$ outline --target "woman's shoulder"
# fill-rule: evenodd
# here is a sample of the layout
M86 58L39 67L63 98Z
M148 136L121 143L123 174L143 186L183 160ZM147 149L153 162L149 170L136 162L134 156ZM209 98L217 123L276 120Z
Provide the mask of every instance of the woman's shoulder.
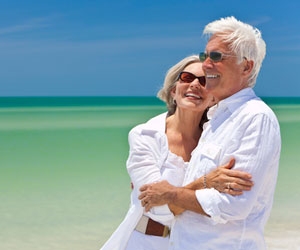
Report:
M141 124L138 125L131 129L130 133L129 131L129 136L134 135L141 135L146 134L144 135L150 134L161 133L165 133L165 126L167 113L165 112L163 113L158 115L152 118L145 123Z
M148 122L136 126L130 131L128 137L128 141L131 149L132 148L139 148L137 147L149 148L161 150L167 146L166 138L165 133L165 125L166 113L163 113L150 119Z

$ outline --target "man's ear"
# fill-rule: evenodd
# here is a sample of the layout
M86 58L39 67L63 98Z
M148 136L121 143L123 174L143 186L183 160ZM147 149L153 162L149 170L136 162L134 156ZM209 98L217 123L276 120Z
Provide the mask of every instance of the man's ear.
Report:
M246 76L250 75L251 71L252 73L254 62L251 60L249 60L245 59L244 61L244 65L243 74Z

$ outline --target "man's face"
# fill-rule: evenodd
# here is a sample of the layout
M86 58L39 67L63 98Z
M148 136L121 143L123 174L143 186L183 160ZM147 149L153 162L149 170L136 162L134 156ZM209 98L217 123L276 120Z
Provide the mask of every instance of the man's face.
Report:
M224 56L221 61L217 62L213 62L209 57L202 63L203 70L206 76L206 87L209 92L214 96L217 102L218 102L234 94L247 86L247 82L245 78L244 71L244 63L237 64L237 58L230 50L227 44L222 41L219 37L212 36L207 44L206 49L206 54L212 51L216 51L231 56Z

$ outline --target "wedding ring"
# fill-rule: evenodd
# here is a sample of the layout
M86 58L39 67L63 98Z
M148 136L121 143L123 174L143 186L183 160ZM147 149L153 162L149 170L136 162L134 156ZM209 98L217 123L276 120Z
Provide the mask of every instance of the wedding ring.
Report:
M228 190L232 189L231 188L230 183L228 183L227 186Z

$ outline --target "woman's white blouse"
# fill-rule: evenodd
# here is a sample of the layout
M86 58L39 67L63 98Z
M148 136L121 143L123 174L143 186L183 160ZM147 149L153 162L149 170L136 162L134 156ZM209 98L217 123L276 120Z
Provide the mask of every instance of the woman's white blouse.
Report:
M142 185L159 181L166 180L173 185L178 186L182 186L185 174L185 170L188 164L187 162L184 162L182 158L169 151L167 138L165 134L166 112L153 118L146 123L137 126L130 131L129 136L129 140L130 150L127 162L127 169L134 187L134 188L131 194L131 203L130 208L124 220L101 249L102 250L118 250L125 249L130 236L142 215L143 214L165 225L170 226L174 216L167 205L160 206L152 208L149 213L145 213L140 201L138 197L140 193L139 189Z

